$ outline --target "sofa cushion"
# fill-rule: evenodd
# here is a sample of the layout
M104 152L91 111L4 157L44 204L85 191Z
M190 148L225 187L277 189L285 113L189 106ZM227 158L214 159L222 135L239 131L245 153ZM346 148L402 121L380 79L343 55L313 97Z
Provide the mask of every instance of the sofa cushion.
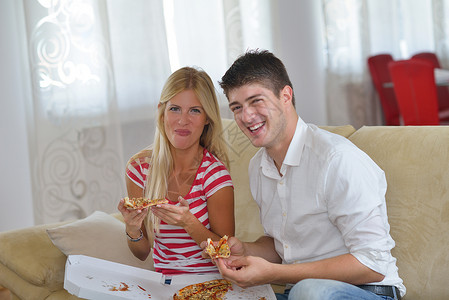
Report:
M125 224L112 216L103 212L97 211L86 218L54 228L47 229L47 232L54 245L60 249L66 255L85 255L106 260L141 268L153 270L153 262L151 254L144 262L135 257L129 249L125 232Z
M447 278L449 278L449 253L448 249L449 239L449 126L412 126L390 127L362 127L350 137L351 141L369 155L385 172L388 184L386 196L387 210L391 227L391 234L397 245L392 251L397 260L400 275L407 289L406 299L449 299L449 290L447 286Z

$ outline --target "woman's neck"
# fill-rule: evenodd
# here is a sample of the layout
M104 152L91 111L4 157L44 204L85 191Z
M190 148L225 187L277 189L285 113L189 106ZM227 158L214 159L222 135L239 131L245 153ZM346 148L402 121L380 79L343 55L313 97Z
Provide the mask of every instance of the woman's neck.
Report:
M171 153L173 158L173 173L178 174L176 173L181 173L186 171L194 169L196 170L200 164L202 160L203 156L203 147L199 146L192 147L188 149L171 149Z

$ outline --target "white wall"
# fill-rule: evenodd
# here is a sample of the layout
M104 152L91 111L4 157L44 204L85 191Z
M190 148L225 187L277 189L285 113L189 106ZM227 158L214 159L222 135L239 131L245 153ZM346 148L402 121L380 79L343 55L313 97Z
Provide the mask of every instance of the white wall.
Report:
M14 6L20 1L9 0L0 2L0 64L1 68L0 75L0 139L0 192L2 196L0 202L1 206L0 213L0 231L20 228L34 225L34 220L31 193L31 185L28 150L25 111L25 93L23 87L22 65L20 60L22 48L18 39L18 31L24 28L19 28Z
M20 16L16 15L15 6L22 1L8 0L1 0L0 5L0 88L1 93L0 102L0 135L1 139L0 150L0 189L2 196L0 214L0 232L7 230L30 226L34 224L32 201L25 113L25 103L29 96L29 92L23 89L23 81L27 80L22 74L23 66L20 58L23 52L22 41L18 40L20 30L23 30ZM284 61L291 78L295 90L297 111L305 121L321 125L327 125L326 106L325 101L324 68L322 56L321 33L320 1L312 0L277 0L272 2L276 18L274 22L275 44L275 54Z

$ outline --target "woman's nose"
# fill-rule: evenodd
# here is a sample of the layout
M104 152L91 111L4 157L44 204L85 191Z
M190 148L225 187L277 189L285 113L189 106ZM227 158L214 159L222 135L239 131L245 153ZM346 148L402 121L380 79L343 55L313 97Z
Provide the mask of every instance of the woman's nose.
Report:
M189 123L190 121L190 117L188 113L189 112L182 112L180 116L179 121L178 121L180 125L184 125Z

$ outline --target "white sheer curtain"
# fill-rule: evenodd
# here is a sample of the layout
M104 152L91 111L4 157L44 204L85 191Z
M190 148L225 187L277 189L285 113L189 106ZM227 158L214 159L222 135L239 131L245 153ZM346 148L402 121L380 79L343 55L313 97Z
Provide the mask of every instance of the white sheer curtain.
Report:
M169 74L177 68L187 65L200 67L210 74L216 84L231 62L246 49L254 47L271 49L270 1L266 0L257 1L161 0L157 1L135 0L23 0L22 5L25 22L29 69L32 89L28 110L30 159L31 161L35 222L39 224L85 217L95 210L114 212L119 199L127 194L124 184L124 169L127 158L152 142L154 129L154 115L161 88ZM226 100L221 96L224 115L228 112Z
M372 87L370 76L368 72L366 60L368 56L383 53L389 53L396 59L406 59L419 51L432 51L437 52L444 66L448 60L448 0L322 0L325 25L325 36L327 63L327 95L329 124L334 125L350 123L356 127L364 125L378 125L382 123L380 106L376 95Z
M123 163L118 118L114 76L108 30L105 1L24 1L24 8L32 88L32 113L28 118L32 123L29 134L30 155L32 164L33 197L36 223L42 223L84 217L94 210L112 211L118 195L124 195L124 188L121 167Z

